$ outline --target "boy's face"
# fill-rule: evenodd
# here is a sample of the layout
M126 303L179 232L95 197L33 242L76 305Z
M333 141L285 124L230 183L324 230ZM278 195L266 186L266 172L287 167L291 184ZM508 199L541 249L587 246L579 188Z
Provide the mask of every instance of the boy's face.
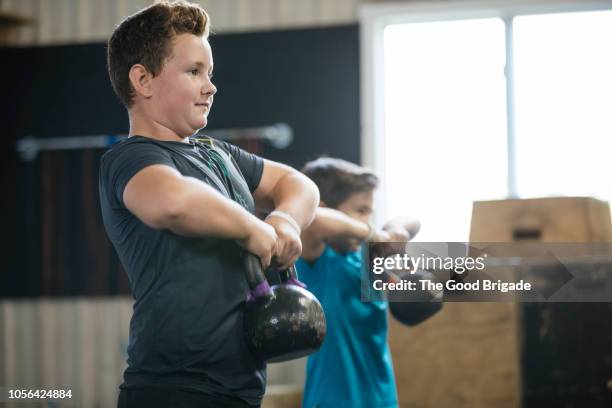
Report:
M176 36L173 42L171 57L165 61L160 74L152 79L154 93L152 104L153 114L156 120L163 126L173 131L181 137L188 137L207 125L207 117L212 106L214 94L218 91L211 81L213 66L212 52L208 41L204 38L189 34L181 34Z
M368 190L370 191L358 192L352 194L340 204L338 205L336 209L343 212L351 217L368 224L373 211L374 190ZM334 240L329 240L328 243L336 250L342 253L351 252L358 250L361 244L361 241L356 239L338 239Z
M353 193L346 198L342 203L338 205L337 209L354 218L366 223L368 223L373 212L374 190L370 190L368 191Z

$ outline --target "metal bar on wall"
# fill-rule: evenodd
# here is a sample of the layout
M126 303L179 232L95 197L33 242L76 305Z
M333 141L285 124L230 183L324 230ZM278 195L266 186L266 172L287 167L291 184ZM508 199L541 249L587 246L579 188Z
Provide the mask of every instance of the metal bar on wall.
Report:
M106 148L127 137L127 135L115 135L110 134L106 135L73 136L50 138L37 138L30 136L22 138L17 141L16 148L23 160L28 161L34 160L40 151L55 150L61 150ZM293 139L293 132L291 127L285 123L278 123L273 125L262 127L221 129L197 133L196 136L205 136L227 141L248 140L264 140L270 143L274 147L278 149L285 149L290 145Z

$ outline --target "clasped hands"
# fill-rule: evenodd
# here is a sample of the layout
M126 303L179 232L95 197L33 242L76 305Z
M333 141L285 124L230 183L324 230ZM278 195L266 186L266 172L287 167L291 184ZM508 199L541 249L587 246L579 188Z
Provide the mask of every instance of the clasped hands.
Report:
M250 228L248 237L240 243L246 249L259 257L264 271L271 265L280 270L285 270L295 263L301 254L302 250L302 246L299 227L296 223L279 216L269 216L263 221L258 219L254 219Z

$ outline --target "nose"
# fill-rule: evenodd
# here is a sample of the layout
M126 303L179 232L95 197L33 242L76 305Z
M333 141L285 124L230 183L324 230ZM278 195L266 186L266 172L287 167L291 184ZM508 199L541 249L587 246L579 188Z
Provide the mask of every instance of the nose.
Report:
M211 80L209 79L205 84L202 89L202 93L205 95L213 96L214 95L217 93L217 87L213 84Z

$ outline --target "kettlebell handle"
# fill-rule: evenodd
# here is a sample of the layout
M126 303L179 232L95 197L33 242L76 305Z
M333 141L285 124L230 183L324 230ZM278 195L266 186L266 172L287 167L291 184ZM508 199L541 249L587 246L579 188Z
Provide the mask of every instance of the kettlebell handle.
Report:
M263 272L260 261L257 256L249 252L244 252L244 264L246 277L249 288L253 290L259 285L265 281L266 281L265 275ZM294 264L287 269L278 272L282 283L286 283L291 279L298 280L297 268Z
M251 296L255 298L262 296L268 296L272 295L272 291L264 275L259 258L254 254L245 251L243 254L243 258L245 275Z
M259 258L250 252L245 252L243 256L245 275L249 289L248 299L252 299L264 296L273 296L272 290L264 274ZM296 285L303 288L307 288L305 284L299 281L296 266L292 265L287 269L282 271L278 271L278 275L282 284L289 284Z
M294 264L287 269L282 271L278 272L280 280L284 284L291 280L298 280L297 269Z
M255 288L266 280L265 276L263 272L259 258L255 255L249 252L245 251L243 255L244 266L246 278L248 285L251 290L254 290Z

